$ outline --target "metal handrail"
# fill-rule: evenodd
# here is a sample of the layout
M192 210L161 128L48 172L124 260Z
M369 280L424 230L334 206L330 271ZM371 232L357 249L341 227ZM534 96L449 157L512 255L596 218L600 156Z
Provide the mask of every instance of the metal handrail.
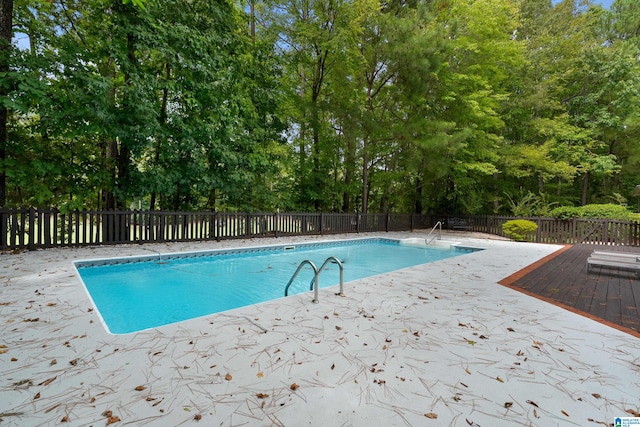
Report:
M325 267L330 263L338 264L340 271L340 287L338 295L340 296L344 296L344 268L342 262L334 256L329 256L324 262L318 271L318 277ZM312 280L310 283L310 290L312 290L314 281Z
M300 264L288 283L285 288L285 297L288 296L288 290L290 286L293 282L305 264L309 264L314 271L314 278L315 284L314 297L313 302L316 303L318 302L318 284L319 286L318 270L314 263L309 260L303 260Z
M436 238L441 241L442 227L442 222L438 221L433 227L425 239L425 243L428 247ZM431 236L437 227L439 227L439 231L438 235L433 236L430 240L428 236Z

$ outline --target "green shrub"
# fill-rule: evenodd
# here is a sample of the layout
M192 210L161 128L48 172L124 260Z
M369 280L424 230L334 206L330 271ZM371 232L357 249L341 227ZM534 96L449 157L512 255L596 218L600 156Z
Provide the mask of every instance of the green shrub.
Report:
M583 212L582 217L587 218L610 219L628 220L630 212L625 206L614 204L589 204L591 205L586 205L581 208L582 212Z
M550 217L565 220L575 218L581 218L582 213L579 207L566 206L562 206L552 210L550 213Z
M528 235L536 231L538 227L536 223L528 220L519 219L517 220L511 220L506 222L502 225L503 233L508 237L513 239L517 241L525 241L527 236Z
M578 218L609 219L614 219L626 221L636 220L637 216L628 210L626 206L615 204L591 204L580 207L576 207L564 206L553 209L550 213L551 217L565 220L569 219Z

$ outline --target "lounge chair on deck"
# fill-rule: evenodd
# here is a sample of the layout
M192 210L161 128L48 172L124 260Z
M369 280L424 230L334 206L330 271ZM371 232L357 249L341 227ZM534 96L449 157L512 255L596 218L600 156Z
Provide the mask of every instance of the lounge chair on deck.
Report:
M640 254L635 254L619 252L598 251L594 250L587 260L587 273L589 273L590 267L591 265L604 267L625 269L630 270L635 270L637 275L640 270Z

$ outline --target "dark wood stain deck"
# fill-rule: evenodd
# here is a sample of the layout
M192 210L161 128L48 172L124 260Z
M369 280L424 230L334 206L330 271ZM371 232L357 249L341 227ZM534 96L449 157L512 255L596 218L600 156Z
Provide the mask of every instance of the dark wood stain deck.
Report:
M600 250L636 253L640 256L640 247L619 247L583 244L576 244L554 254L501 281L499 283L609 325L640 338L640 279L634 271L594 266L587 275L586 260L594 249Z

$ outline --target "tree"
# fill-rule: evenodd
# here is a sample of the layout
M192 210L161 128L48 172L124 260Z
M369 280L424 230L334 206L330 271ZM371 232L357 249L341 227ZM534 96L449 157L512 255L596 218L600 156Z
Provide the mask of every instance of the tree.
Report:
M7 102L10 92L10 85L11 79L7 77L10 70L10 61L12 45L13 13L13 0L0 0L0 82L0 122L0 160L2 169L0 171L0 207L4 207L6 203L6 176L7 146L7 135L8 109Z

